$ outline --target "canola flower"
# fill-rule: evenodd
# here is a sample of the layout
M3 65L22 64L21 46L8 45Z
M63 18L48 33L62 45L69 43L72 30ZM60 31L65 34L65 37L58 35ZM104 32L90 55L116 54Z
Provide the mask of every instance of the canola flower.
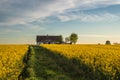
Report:
M24 66L23 61L23 57L27 51L28 49L28 45L0 45L0 80L17 80L18 77L20 73Z
M102 73L110 78L110 80L113 80L118 78L120 74L120 46L118 45L119 46L115 45L117 46L113 45L68 45L60 44L62 45L49 44L51 45L47 44L45 44L41 45L41 46L54 52L55 53L59 53L59 54L64 56L68 58L69 59L75 58L76 59L83 62L83 63L87 65L95 71L98 70L102 72Z

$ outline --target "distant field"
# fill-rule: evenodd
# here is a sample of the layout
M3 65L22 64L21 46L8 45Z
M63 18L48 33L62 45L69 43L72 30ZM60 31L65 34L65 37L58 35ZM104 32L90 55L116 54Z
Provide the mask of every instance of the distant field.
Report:
M23 58L28 49L28 46L26 45L0 45L0 80L17 80L19 75L21 72L24 66L23 62Z
M117 46L113 45L73 45L65 44L67 45L62 44L58 45L52 44L46 44L38 46L34 45L27 46L29 45L0 45L0 80L45 80L120 80L120 47L118 44Z

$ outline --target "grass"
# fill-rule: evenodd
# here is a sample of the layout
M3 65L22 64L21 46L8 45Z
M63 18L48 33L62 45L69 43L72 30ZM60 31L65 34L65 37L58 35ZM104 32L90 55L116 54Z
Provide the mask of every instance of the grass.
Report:
M34 50L36 54L35 59L35 64L34 69L36 73L35 73L37 78L43 80L72 80L69 75L65 72L63 70L59 64L58 66L56 59L59 59L56 57L52 55L54 54L52 54L48 51L45 49L41 47L35 46L33 46Z
M91 75L97 74L91 70L93 69L91 69L86 65L79 61L75 59L69 59L63 56L61 56L58 52L56 55L56 53L46 49L40 46L31 46L29 56L28 54L29 58L27 64L26 73L27 71L27 77L24 79L29 80L100 80L101 78L102 77L97 78L97 76L92 77L94 76ZM102 72L101 75L103 75Z
M111 80L110 78L105 75L102 71L98 70L99 69L94 70L88 65L87 65L82 61L76 59L78 58L69 58L69 59L66 57L57 52L54 51L54 52L45 48L41 46L33 46L35 45L31 46L30 45L28 53L25 57L24 61L26 64L26 65L25 69L24 69L20 80ZM120 79L116 79L114 80L118 80Z

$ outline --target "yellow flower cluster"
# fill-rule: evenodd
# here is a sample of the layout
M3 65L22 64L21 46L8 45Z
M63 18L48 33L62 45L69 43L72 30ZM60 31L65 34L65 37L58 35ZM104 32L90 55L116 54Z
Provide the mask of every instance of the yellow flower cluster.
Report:
M27 51L28 47L28 45L0 45L0 80L16 80L17 78L24 66L23 61L23 57Z
M57 53L58 52L62 55L67 57L68 59L75 58L78 60L82 61L85 64L89 66L89 67L93 69L93 71L98 70L102 72L106 75L112 76L111 79L112 79L118 74L116 73L120 73L120 46L110 45L66 45L68 44L64 45L65 44L60 45L50 44L51 45L47 44L49 45L41 45L44 47L52 51Z

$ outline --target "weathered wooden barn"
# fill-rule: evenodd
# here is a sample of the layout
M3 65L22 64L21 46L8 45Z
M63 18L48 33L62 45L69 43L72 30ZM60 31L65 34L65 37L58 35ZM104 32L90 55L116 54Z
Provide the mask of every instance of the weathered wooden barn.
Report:
M44 36L40 35L42 36L36 36L36 43L37 45L42 44L56 44L60 43L61 39L61 36L47 36L49 35Z

